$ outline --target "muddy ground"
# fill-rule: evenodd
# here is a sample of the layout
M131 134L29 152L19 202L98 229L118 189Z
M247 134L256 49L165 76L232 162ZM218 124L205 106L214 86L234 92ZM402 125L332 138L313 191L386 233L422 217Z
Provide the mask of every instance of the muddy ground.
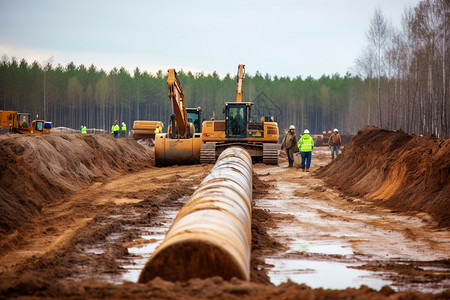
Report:
M313 154L312 172L308 173L287 167L286 157L281 153L279 166L254 165L251 281L225 281L218 277L174 283L156 279L146 284L136 284L135 275L150 254L147 249L157 246L175 214L210 170L212 165L154 167L153 147L128 139L114 139L105 135L88 136L60 134L42 137L0 135L0 211L0 298L87 298L238 299L242 298L263 299L325 298L342 299L450 299L450 265L449 202L450 140L427 139L368 127L364 129L351 141L338 159L331 163L327 148L315 147Z

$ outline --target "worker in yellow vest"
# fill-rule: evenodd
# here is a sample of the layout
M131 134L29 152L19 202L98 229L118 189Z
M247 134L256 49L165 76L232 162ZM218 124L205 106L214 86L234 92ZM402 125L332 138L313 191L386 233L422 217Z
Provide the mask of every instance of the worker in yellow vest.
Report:
M126 126L125 122L122 122L121 131L121 135L124 137L126 137Z
M83 125L81 125L81 134L87 134L87 128Z
M111 132L113 135L113 137L117 139L119 134L119 130L120 130L118 123L117 125L117 120L114 120L113 124L111 128Z
M302 134L298 141L298 146L302 159L301 167L304 172L308 172L310 171L311 159L312 150L314 146L314 142L312 138L308 129L306 129L305 128L303 136ZM306 161L306 167L305 164L305 159Z

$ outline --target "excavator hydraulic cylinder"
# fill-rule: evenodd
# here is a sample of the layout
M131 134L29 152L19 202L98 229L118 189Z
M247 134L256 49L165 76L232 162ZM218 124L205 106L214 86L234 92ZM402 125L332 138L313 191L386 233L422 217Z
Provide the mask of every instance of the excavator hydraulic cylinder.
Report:
M250 279L252 182L252 159L246 150L238 147L229 147L221 154L211 172L201 183L185 205L181 208L163 241L151 256L140 275L139 282L144 283L158 276L169 281L186 281L192 278L206 278L220 275L225 281L235 277L245 280Z

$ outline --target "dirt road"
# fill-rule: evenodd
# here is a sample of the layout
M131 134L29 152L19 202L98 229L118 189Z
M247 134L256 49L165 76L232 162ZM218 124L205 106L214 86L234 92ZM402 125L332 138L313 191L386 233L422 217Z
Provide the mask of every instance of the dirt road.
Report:
M398 291L411 289L430 292L448 289L450 285L448 265L444 261L450 257L450 237L449 232L432 227L425 213L416 217L394 213L393 211L375 206L372 202L344 195L338 191L326 186L323 181L313 174L289 170L283 162L279 167L263 167L258 165L254 170L261 180L269 181L272 187L264 198L256 200L255 207L269 210L276 221L276 228L269 228L269 234L286 248L275 255L270 255L265 261L275 266L268 273L273 283L278 284L289 279L298 283L305 283L314 288L342 289L348 287L358 287L363 284L379 290L383 285L389 285ZM319 148L314 152L313 163L316 167L326 165L330 160L327 148Z
M315 148L313 156L312 172L308 173L288 167L282 154L279 166L254 165L254 205L252 223L252 245L251 282L233 281L225 282L219 278L197 279L184 283L170 283L157 279L145 285L135 283L140 270L151 253L163 238L176 213L211 169L212 165L177 166L161 168L151 166L97 178L91 185L44 205L35 217L2 237L0 264L0 297L24 296L72 298L137 297L190 298L195 299L203 297L238 299L246 296L258 299L285 296L306 296L344 298L353 296L379 300L390 296L414 295L420 299L444 299L449 296L450 280L450 235L448 230L437 227L427 214L407 215L381 208L368 200L347 196L325 183L316 173L319 167L327 165L330 161L327 148ZM146 147L148 158L152 156L152 148Z

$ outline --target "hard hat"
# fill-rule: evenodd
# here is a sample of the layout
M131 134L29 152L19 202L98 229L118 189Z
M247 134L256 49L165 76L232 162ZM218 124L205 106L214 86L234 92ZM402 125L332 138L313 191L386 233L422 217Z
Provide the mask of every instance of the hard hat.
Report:
M126 124L124 123L126 122L122 122L122 125Z
M289 130L295 130L295 126L294 125L290 125Z
M336 128L332 131L334 132L338 132L338 129Z
M304 132L304 134L309 134L311 132L307 129L305 129Z

